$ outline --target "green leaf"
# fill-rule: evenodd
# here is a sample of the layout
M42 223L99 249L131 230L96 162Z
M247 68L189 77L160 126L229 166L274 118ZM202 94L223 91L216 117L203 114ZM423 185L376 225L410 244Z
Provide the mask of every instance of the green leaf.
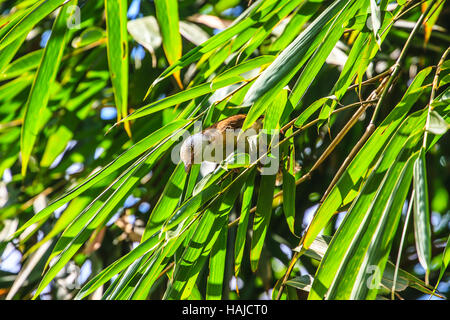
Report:
M245 105L252 105L243 126L243 130L249 128L259 117L266 109L273 98L291 79L316 49L320 45L321 48L316 55L317 63L309 63L309 68L314 69L302 73L308 80L296 81L301 85L291 93L290 100L293 106L295 106L305 90L309 86L309 79L313 79L321 67L320 59L326 60L326 52L331 51L338 39L338 34L342 34L345 28L339 27L331 28L334 23L330 23L330 19L340 12L335 21L339 21L343 22L352 17L353 10L356 10L361 4L361 2L335 1L294 40L258 78L247 93L243 103ZM346 10L347 5L352 10ZM329 31L333 35L327 36Z
M313 15L322 4L323 1L305 1L300 4L297 10L296 9L288 23L284 29L282 34L271 44L270 48L270 52L275 52L277 53L284 49L291 43L301 30L304 25Z
M137 280L140 276L140 270L147 267L151 263L153 259L149 258L151 255L151 251L135 261L125 270L121 274L117 276L116 280L108 287L107 291L103 294L102 300L123 300L129 297L132 291Z
M282 168L283 180L283 210L286 217L286 220L290 230L295 235L294 225L295 221L295 204L296 194L295 173L294 171L296 163L295 162L295 155L294 138L289 139L289 144L288 148L289 152L286 156L284 164ZM290 128L286 133L287 136L291 135L294 129Z
M442 260L438 280L433 291L433 293L435 292L447 268L450 261L450 236L447 240L447 242L442 256Z
M371 18L371 23L373 33L376 40L378 43L378 30L380 29L381 25L381 13L376 1L374 0L370 0Z
M272 93L281 90L298 70L301 66L300 62L303 61L304 56L316 37L331 18L346 6L347 1L336 1L331 5L312 23L284 50L279 54L275 60L261 75L255 82L247 93L244 101L244 105L249 105L253 104L263 96L268 95L268 92Z
M218 89L224 87L228 86L232 84L237 83L243 80L243 78L239 76L234 76L230 77L226 77L226 78L216 82L206 83L190 88L142 107L138 109L123 120L123 121L136 119L162 110L167 108L181 103L207 94L213 92Z
M252 169L247 180L244 185L240 217L236 235L235 244L234 254L235 260L235 264L234 271L236 276L240 275L239 274L244 251L247 234L248 225L252 200L255 184L255 179L256 169Z
M419 262L426 271L429 272L431 267L431 234L430 217L428 197L428 187L425 154L425 150L423 147L414 165L414 228L415 240Z
M88 282L76 295L75 299L81 299L85 297L93 292L99 287L111 279L115 275L130 265L145 254L150 250L157 245L160 240L155 236L148 239L144 242L139 245L134 249L120 259L116 261L101 272Z
M156 15L161 32L164 52L169 63L169 65L173 65L176 61L180 59L182 54L182 45L181 36L179 31L178 0L155 0ZM180 72L178 71L173 73L178 85L182 90L183 87L180 76Z
M368 5L367 1L359 1L352 4L348 4L348 7L344 7L342 11L326 29L328 30L325 36L326 38L321 42L297 80L295 85L289 98L293 106L297 105L299 100L301 99L315 77L322 67L337 42L341 37L345 30L344 23L348 21L356 14L358 10L362 10Z
M52 265L41 282L35 294L34 298L41 292L85 242L93 231L104 226L116 212L125 199L131 192L133 187L141 180L144 175L148 173L154 164L164 152L169 148L173 141L168 141L164 147L158 149L153 153L149 152L136 161L136 163L130 167L106 190L99 195L72 223L65 231L55 246L48 260L48 264L52 259ZM101 199L101 196L107 191L111 191L107 199Z
M3 50L6 46L10 44L17 39L24 36L26 34L28 34L35 25L56 9L68 1L66 0L48 0L46 1L39 1L33 6L29 8L25 16L20 19L0 40L0 50ZM66 13L64 12L62 15L60 12L61 19L65 18ZM70 5L76 4L76 1L72 1ZM65 6L67 9L67 4Z
M128 45L127 22L127 0L105 0L106 27L107 37L107 42L108 62L117 112L118 121L127 116L128 112ZM131 133L128 121L124 121L124 126L127 133L131 138Z
M294 124L296 127L301 128L310 117L327 101L332 98L330 97L324 97L319 99L314 102L303 111L297 119Z
M22 175L25 176L30 156L39 132L39 126L42 119L41 115L47 106L52 86L55 80L57 74L64 50L67 44L69 36L69 32L66 25L67 19L66 8L77 3L77 0L72 0L66 4L59 14L53 25L52 32L45 49L25 107L25 111L24 122L22 127L21 142L22 168ZM59 3L64 1L46 1L42 6L52 3Z
M257 270L262 250L272 214L272 202L276 177L276 175L262 175L260 185L265 187L260 187L258 195L257 205L253 223L253 231L250 256L251 268L254 273Z
M245 61L235 66L230 67L225 71L214 78L212 82L213 84L226 79L232 78L236 76L244 77L244 73L271 63L276 57L268 55L263 55L258 57Z
M222 294L225 271L225 267L227 247L227 240L228 228L227 224L224 224L220 232L216 242L213 247L211 253L209 268L210 272L207 280L206 299L209 300L219 300L222 298Z
M136 119L165 109L172 106L176 105L213 92L221 88L246 80L243 74L260 66L268 63L273 60L273 56L261 56L242 63L231 68L219 75L210 82L195 86L144 106L134 112L127 117L128 120Z
M416 289L424 293L429 294L431 293L430 286L425 284L424 282L406 271L402 269L398 270L397 280L396 291L401 291L409 287ZM304 252L304 255L316 260L321 261L326 252L331 241L332 237L323 235L317 237L311 245L309 249ZM387 261L387 263L381 281L381 285L387 288L391 288L392 287L395 271L395 265L391 261ZM299 247L293 250L298 251ZM309 288L307 287L304 289L310 289L310 285Z
M72 200L54 225L52 230L45 235L44 238L34 245L27 251L25 255L29 255L49 240L54 237L69 226L78 216L92 201L98 193L98 189L101 189L108 186L112 181L113 176L108 178L104 180L95 188L88 191L84 194Z
M89 45L91 45L101 40L105 37L105 32L102 28L96 27L89 27L91 28L86 28L79 36L73 39L71 44L73 48L80 48L85 47Z
M0 51L0 72L4 74L4 69L10 62L14 57L17 52L24 41L27 35L23 33L23 35L15 40L5 48L1 50Z
M337 104L337 102L341 100L347 91L348 88L357 75L356 83L361 83L362 77L373 58L379 50L379 48L374 36L371 32L363 29L358 35L351 49L342 71L332 90L334 99L325 103L320 113L319 118L323 120L328 119L335 108ZM379 45L383 42L393 23L393 14L387 11L383 11L383 24L381 27L384 33L378 39ZM365 25L367 16L363 15Z
M166 220L176 208L180 200L182 194L186 179L186 174L183 163L179 163L176 167L168 181L157 203L151 213L144 232L141 242L145 241L149 237L148 235L154 233L157 229L161 227Z
M272 102L266 113L264 120L263 128L270 131L270 130L279 128L279 122L285 108L287 100L287 96L288 94L287 90L283 90L278 93L276 97Z
M239 54L240 58L246 59L253 54L256 49L258 49L265 39L273 32L275 27L297 7L303 0L290 0L292 1L287 1L284 5L280 6L280 9L273 13L275 14L257 30L252 37L240 50Z
M15 60L4 69L4 70L0 75L0 80L5 80L17 77L28 71L32 70L38 67L41 61L44 50L40 49L41 50L36 50L21 57Z
M307 291L309 292L311 288L311 284L312 284L314 279L313 278L311 275L302 275L289 280L286 283L286 285L291 286L297 289Z

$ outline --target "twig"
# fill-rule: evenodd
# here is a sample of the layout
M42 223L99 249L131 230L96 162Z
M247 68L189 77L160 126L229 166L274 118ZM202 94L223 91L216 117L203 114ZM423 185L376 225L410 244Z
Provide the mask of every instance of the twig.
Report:
M176 262L171 262L157 277L155 281L159 279L166 273L171 269L174 267L175 263Z
M331 182L319 203L323 203L323 202L339 179L347 167L349 163L353 160L354 157L359 151L366 141L371 135L375 130L375 126L373 124L369 124L369 125L366 129L365 133L363 135L357 143L352 149L350 153L346 158Z

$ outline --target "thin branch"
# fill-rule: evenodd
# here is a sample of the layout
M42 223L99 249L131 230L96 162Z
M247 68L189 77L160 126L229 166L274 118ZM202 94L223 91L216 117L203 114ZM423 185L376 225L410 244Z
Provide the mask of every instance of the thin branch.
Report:
M352 160L362 147L366 141L371 135L375 130L375 126L373 124L369 124L365 132L346 158L331 182L320 201L320 203L322 203L331 191L334 186L340 178L343 173Z

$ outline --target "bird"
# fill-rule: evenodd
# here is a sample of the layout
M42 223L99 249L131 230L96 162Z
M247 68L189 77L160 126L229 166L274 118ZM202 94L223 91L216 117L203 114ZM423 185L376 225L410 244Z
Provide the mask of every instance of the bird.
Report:
M181 160L184 164L185 171L188 172L193 164L206 161L218 164L225 159L240 146L244 146L247 153L250 147L248 140L250 136L255 136L259 133L263 126L263 116L257 119L250 128L245 131L246 135L241 135L243 125L247 115L245 114L238 114L222 120L198 133L192 135L185 139L182 144L180 150L180 156Z

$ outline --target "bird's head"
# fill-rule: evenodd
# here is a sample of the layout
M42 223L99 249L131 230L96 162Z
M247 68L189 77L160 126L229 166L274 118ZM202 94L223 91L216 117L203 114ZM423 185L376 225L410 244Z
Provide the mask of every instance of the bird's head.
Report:
M197 133L191 136L190 136L185 140L181 146L180 153L180 157L184 164L185 170L187 173L191 167L195 160L201 157L203 149L205 145L209 144L208 137L201 133Z

